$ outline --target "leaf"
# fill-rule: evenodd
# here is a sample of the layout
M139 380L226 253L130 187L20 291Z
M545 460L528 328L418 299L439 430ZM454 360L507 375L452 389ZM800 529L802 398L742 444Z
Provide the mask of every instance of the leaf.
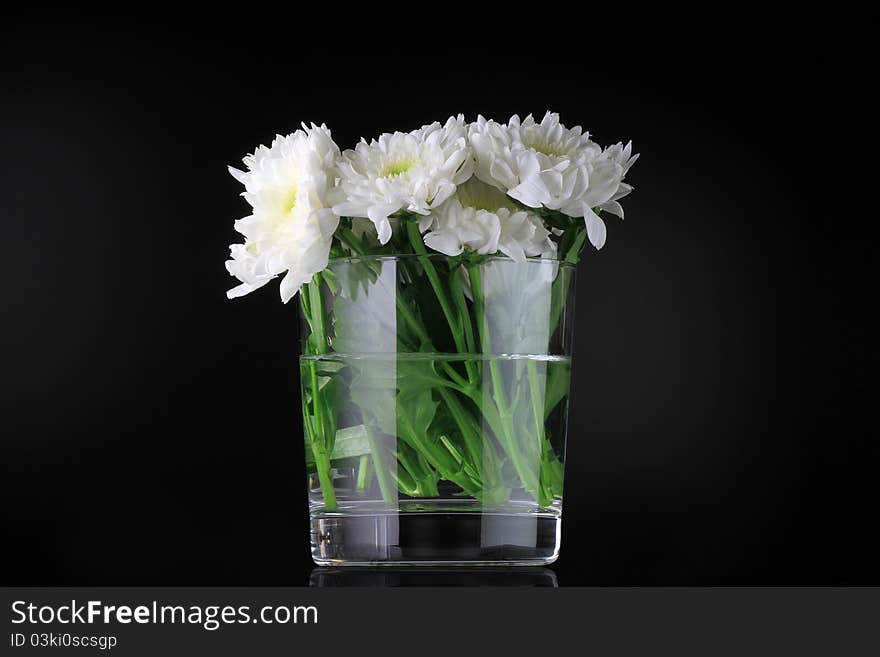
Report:
M398 473L402 467L411 477L415 484L415 496L437 496L437 486L440 476L422 455L403 441L398 441L397 446L397 456L399 463Z
M330 291L332 295L336 295L338 291L338 284L336 279L336 275L332 269L328 268L323 271L322 277L325 283Z
M446 380L439 376L436 370L435 360L431 359L415 357L417 358L398 359L396 364L397 374L397 386L401 393L414 394L427 389L431 389L444 384Z
M429 438L428 428L433 420L439 405L432 397L430 387L415 391L407 390L401 391L397 398L397 408L398 424L401 429L412 434L418 439L426 439L432 442L437 442Z
M359 425L342 429L336 432L333 450L330 455L330 460L332 461L366 455L370 453L370 445L365 425ZM314 458L311 450L306 450L307 463L314 463Z
M382 434L396 435L396 420L395 416L396 394L395 356L387 358L374 358L364 361L351 361L351 366L354 373L349 388L350 399L360 409L364 423L379 430Z

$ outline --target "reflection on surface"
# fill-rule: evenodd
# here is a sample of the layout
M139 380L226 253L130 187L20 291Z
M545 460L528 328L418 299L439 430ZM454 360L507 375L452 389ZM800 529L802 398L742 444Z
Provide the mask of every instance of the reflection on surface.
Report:
M316 587L382 587L437 586L466 587L470 586L515 587L559 587L556 575L551 568L425 568L418 567L396 568L387 567L377 568L331 568L319 567L312 570L309 585Z

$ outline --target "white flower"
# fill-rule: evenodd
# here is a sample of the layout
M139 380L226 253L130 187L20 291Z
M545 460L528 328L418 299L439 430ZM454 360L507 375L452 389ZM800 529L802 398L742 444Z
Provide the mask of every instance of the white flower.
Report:
M496 212L501 224L501 235L499 239L499 250L514 260L520 262L524 261L528 257L539 256L552 259L556 253L556 244L549 239L549 231L545 228L541 219L532 213L523 210L513 211L506 208L499 208Z
M462 205L457 198L451 198L438 209L435 214L431 215L433 229L424 236L424 243L430 248L450 256L458 255L467 249L483 255L496 253L499 247L498 242L500 235L500 223L497 216L491 213Z
M474 174L482 181L495 186L528 207L556 210L572 217L584 217L590 241L597 248L601 248L605 240L605 225L595 213L593 208L606 210L622 216L622 206L616 201L630 191L631 187L622 183L623 177L638 156L630 156L632 146L619 144L602 151L579 126L569 129L559 123L559 115L548 111L540 123L536 123L531 115L521 122L515 114L505 126L480 116L469 128L469 137L476 161Z
M632 192L632 186L622 182L629 169L638 158L638 154L631 155L632 146L630 141L625 146L621 143L608 147L596 159L589 163L590 184L584 199L591 207L597 207L623 218L623 209L617 201Z
M352 150L345 151L338 168L341 188L346 198L332 208L339 216L368 217L376 226L380 243L385 244L390 239L392 232L389 216L400 210L427 215L451 196L458 185L470 177L473 170L471 152L467 142L464 119L460 116L450 118L444 125L434 123L409 133L396 132L382 135L368 144L364 139Z
M520 209L499 191L472 178L458 187L456 194L420 223L420 229L427 232L424 237L425 245L437 251L452 256L462 253L465 249L484 255L500 252L521 263L528 257L541 255L551 257L555 254L556 247L539 217L530 212Z
M619 200L631 192L633 187L622 181L628 170L637 159L639 154L631 155L631 141L625 146L621 143L608 147L595 159L585 164L589 183L588 189L581 199L582 207L585 211L584 217L590 242L598 249L603 246L606 238L606 228L603 221L593 209L605 210L623 219L624 212Z
M229 298L239 297L264 285L279 274L287 272L280 285L281 298L285 303L294 296L301 285L311 280L313 275L326 267L333 235L340 219L330 209L334 200L335 172L339 151L326 126L303 125L303 129L286 136L278 135L270 147L261 146L251 155L244 158L247 172L229 167L230 173L246 187L242 195L252 207L252 214L235 222L235 229L246 237L244 244L234 244L230 246L231 259L226 262L227 270L243 283L227 292Z
M438 121L425 125L410 134L417 135L420 139L424 139L434 132L440 132L440 141L445 144L456 142L462 139L466 140L468 135L469 125L466 121L463 114L449 117L443 125ZM470 165L472 168L472 161Z

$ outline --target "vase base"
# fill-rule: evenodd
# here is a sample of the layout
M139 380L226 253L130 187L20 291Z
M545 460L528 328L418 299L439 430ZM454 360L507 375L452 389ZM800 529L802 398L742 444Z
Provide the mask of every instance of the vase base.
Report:
M489 511L458 510L446 500L433 509L431 504L420 503L415 510L358 512L313 510L311 516L311 544L313 561L320 566L538 566L551 564L558 558L561 533L561 513L555 509L535 511L535 506Z

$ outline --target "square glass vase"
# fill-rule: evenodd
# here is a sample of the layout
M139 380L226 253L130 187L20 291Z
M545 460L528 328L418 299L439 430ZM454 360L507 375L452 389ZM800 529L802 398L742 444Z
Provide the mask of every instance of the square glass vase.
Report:
M456 256L432 255L368 256L336 259L300 291L302 348L300 364L312 559L320 566L546 565L555 561L560 551L563 480L570 373L575 269L571 264L549 259L512 260L506 257Z

